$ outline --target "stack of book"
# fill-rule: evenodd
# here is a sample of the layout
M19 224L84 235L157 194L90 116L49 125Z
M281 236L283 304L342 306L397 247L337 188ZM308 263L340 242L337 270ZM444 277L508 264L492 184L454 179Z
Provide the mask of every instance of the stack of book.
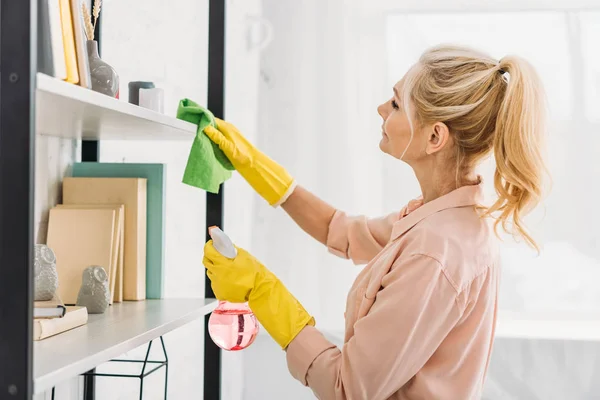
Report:
M33 339L37 341L50 337L86 324L88 320L88 315L86 307L69 306L65 306L57 295L53 300L47 301L37 301L34 303L33 314L34 319L33 324Z
M91 79L82 9L80 0L38 0L38 68L40 72L86 88L91 88Z
M88 267L94 265L103 267L107 273L112 303L162 298L164 283L164 224L165 202L165 169L163 164L103 163L74 163L72 170L73 176L64 178L62 188L62 203L49 210L47 244L56 254L59 285L58 294L66 305L76 304L84 270Z
M81 199L73 201L71 196L90 191L78 186L75 191L71 193L71 181L67 181L65 185L68 194L65 203L56 206L50 210L47 244L55 252L57 260L57 271L59 280L58 293L59 297L68 305L76 304L82 281L83 271L90 266L101 266L105 271L108 278L108 284L111 295L110 303L123 301L123 268L125 236L124 232L125 218L125 205L116 199L102 204L88 204Z

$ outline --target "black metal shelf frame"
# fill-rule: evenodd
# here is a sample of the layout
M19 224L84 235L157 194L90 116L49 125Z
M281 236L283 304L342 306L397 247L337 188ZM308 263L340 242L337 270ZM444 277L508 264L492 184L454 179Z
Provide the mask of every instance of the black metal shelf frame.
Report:
M226 11L225 0L209 0L209 44L208 67L208 107L217 118L224 118L225 101L224 97L225 89L225 33ZM210 315L206 315L204 326L204 400L217 400L221 398L221 349L210 340L208 329L208 323ZM223 227L223 210L224 188L222 184L217 195L207 192L206 203L206 227L215 226ZM205 298L215 298L210 281L205 275ZM210 239L207 229L206 240Z
M33 284L32 273L35 152L36 129L35 124L35 95L37 64L37 0L1 1L0 6L0 400L30 400L33 395L33 352L32 331ZM208 108L218 117L224 118L225 50L225 0L209 0ZM204 400L217 400L221 398L221 350L210 341L207 328L209 316L205 316L204 364ZM206 224L223 226L223 186L217 194L207 193ZM82 141L81 161L99 161L99 141ZM84 374L84 399L93 400L95 396L95 376L103 376L92 370ZM95 34L100 46L102 17L98 19ZM206 278L205 298L214 297L208 278ZM151 362L146 359L145 365Z

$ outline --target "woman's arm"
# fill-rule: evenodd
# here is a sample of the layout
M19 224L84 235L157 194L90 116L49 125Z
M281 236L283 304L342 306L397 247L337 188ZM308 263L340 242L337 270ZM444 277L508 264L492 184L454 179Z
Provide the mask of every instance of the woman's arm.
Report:
M211 140L218 145L240 174L252 187L260 195L271 205L276 206L280 205L305 232L328 247L331 252L341 257L352 259L356 263L366 263L383 248L389 239L393 224L398 215L370 220L365 217L348 217L306 190L300 187L294 187L295 179L280 165L253 146L233 125L221 120L217 120L218 130L211 126L206 127L204 131ZM290 191L294 192L286 198Z
M335 213L336 209L307 190L302 187L297 186L289 197L281 206L296 223L302 229L312 237L326 246L329 231L329 227Z
M304 188L297 186L287 200L280 205L296 223L302 229L315 239L328 247L330 252L342 258L350 259L356 264L367 264L389 241L393 225L399 219L399 213L393 213L383 217L370 219L363 216L355 216L351 217L333 207Z

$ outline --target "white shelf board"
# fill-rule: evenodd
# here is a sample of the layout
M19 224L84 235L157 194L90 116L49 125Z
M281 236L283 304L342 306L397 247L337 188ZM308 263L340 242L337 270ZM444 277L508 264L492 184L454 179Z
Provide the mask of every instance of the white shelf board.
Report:
M193 140L198 126L182 120L131 104L122 99L115 99L97 92L54 78L38 72L37 77L36 104L36 130L38 134L78 139L97 140Z
M495 339L504 339L543 340L572 341L583 341L600 342L600 313L586 312L543 312L514 312L506 310L499 310L496 327ZM339 347L343 346L344 330L337 329L323 332L327 338ZM268 335L262 328L258 335Z
M34 354L34 393L40 393L50 389L57 384L87 371L201 317L211 312L218 305L215 299L165 299L134 302L115 303L103 314L91 314L86 325L74 329L40 341L35 341L33 346Z
M600 313L586 312L513 312L500 310L498 314L498 320L496 330L496 338L539 340L584 341L600 341Z

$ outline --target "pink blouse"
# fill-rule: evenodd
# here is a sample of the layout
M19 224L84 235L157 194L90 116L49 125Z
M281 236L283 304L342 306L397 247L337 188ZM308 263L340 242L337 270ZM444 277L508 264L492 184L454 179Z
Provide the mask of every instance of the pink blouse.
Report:
M481 203L482 191L480 185L462 187L425 205L419 200L411 201L401 212L382 218L349 217L338 211L329 226L328 245L331 252L359 263L368 263L358 276L347 298L344 346L340 349L330 342L314 327L306 326L287 348L288 367L294 377L311 388L319 399L383 400L388 399L442 399L459 400L480 398L492 348L496 320L499 268L494 231L487 221L479 217L475 206Z

